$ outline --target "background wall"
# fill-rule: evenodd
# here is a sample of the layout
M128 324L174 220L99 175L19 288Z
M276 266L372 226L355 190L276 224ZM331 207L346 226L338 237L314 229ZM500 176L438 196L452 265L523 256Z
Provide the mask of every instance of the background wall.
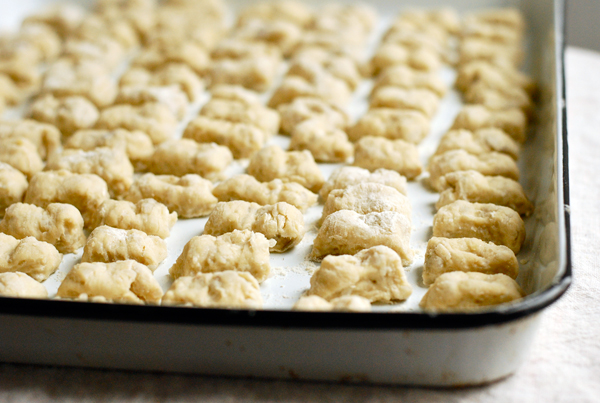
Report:
M600 51L600 0L566 0L567 4L566 19L566 40L568 45L583 47Z

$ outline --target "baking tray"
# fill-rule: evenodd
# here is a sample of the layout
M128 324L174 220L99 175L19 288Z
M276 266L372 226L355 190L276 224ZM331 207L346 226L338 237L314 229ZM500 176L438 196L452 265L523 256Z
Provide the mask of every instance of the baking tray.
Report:
M0 361L257 377L268 377L445 386L471 385L489 382L512 374L525 358L539 323L541 311L560 297L571 283L566 116L564 89L563 38L564 3L559 0L504 1L500 0L410 1L399 2L380 0L371 2L384 19L373 39L374 45L391 19L404 8L451 6L461 11L504 6L518 6L526 16L529 28L527 38L527 70L540 84L540 97L535 124L520 158L521 181L536 207L536 213L526 220L527 240L519 257L521 269L518 281L530 295L518 303L475 314L425 314L418 309L418 302L426 290L418 285L426 240L430 236L431 206L439 195L428 191L418 182L409 184L409 194L414 209L411 246L417 250L417 259L406 271L415 291L407 303L391 306L376 306L373 313L296 312L288 310L306 288L314 266L304 260L315 234L314 229L292 253L273 256L274 275L261 286L266 309L255 311L88 303L68 301L0 298ZM418 148L425 162L460 107L458 94L453 91L443 100L429 136ZM168 287L167 270L189 238L200 233L204 220L181 221L168 241L169 257L154 274L164 287ZM28 0L12 4L0 14L1 27L16 28L21 17L51 2ZM68 270L80 257L81 253L67 256L58 272L46 285L51 295ZM309 225L320 216L320 208L312 208L304 217ZM360 115L366 106L354 102L348 108L353 115ZM230 173L242 172L242 163L230 167ZM234 10L249 2L229 1ZM337 165L322 166L326 177ZM368 84L358 89L358 96L369 92ZM273 141L285 146L289 138L279 137ZM452 83L452 72L442 71L444 78ZM190 113L195 114L200 105L196 105Z

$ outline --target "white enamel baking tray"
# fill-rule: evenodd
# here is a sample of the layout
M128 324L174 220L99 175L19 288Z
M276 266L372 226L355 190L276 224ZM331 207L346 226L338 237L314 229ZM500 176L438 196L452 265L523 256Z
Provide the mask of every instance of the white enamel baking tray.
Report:
M519 258L521 269L518 281L529 295L519 303L476 314L425 314L419 310L418 303L426 290L419 281L426 243L431 234L433 206L438 195L427 190L419 181L409 184L409 196L413 205L413 231L411 246L418 252L414 263L405 269L414 290L409 300L401 304L374 307L374 313L337 313L295 312L288 310L308 287L311 274L317 266L305 259L316 233L313 223L319 218L321 207L310 208L304 220L311 229L301 244L288 254L272 255L272 275L261 287L266 309L257 311L101 304L53 300L35 300L0 298L0 361L224 375L444 386L474 385L493 381L512 374L525 358L537 328L541 311L564 294L571 281L566 122L563 76L563 1L557 0L505 1L501 0L403 1L370 1L383 19L370 44L376 44L391 18L407 7L453 6L461 11L504 6L517 6L524 12L528 23L527 70L540 84L540 99L535 123L520 160L522 183L536 207L536 213L526 220L527 239ZM460 95L452 90L443 100L428 137L418 148L424 163L435 150L440 136L448 129L460 107ZM170 285L168 270L189 238L201 233L205 220L180 220L168 241L169 257L154 274L165 289ZM40 0L24 0L20 2L1 3L0 26L14 30L22 17L52 3ZM81 257L80 253L66 256L58 272L45 283L52 296L72 265ZM359 116L367 109L364 100L371 83L363 83L348 110L353 116ZM440 73L450 85L455 73L449 67ZM244 171L244 161L230 167L231 174ZM326 177L339 165L330 164L321 166ZM188 119L195 115L208 96L192 107ZM229 1L233 10L242 7L249 2ZM289 139L282 136L272 140L285 147ZM320 2L308 1L317 7Z

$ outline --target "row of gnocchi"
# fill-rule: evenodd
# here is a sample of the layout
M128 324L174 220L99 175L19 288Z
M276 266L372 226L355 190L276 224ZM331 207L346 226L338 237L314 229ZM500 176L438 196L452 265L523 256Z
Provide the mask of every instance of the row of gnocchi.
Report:
M526 139L528 115L532 114L534 85L528 77L517 70L523 53L522 48L524 25L522 16L516 12L508 10L502 13L485 13L470 15L463 22L459 51L457 88L462 91L467 104L458 115L451 130L444 135L429 165L430 186L441 194L436 206L438 210L433 222L433 238L428 242L423 271L423 283L431 287L420 304L427 310L468 311L516 300L525 295L515 280L520 272L516 256L525 241L525 227L522 216L529 216L534 209L518 181L519 171L516 163L521 145Z

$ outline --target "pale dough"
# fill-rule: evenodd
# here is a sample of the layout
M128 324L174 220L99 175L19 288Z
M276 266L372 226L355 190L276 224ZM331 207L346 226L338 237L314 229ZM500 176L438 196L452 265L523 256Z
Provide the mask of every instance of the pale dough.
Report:
M85 244L82 257L80 262L101 262L108 263L123 260L134 260L146 266L153 272L158 266L167 256L167 246L165 241L157 236L151 236L141 231L133 229L129 230L125 230L106 226L100 226L92 231Z
M137 177L127 193L122 197L126 200L132 202L137 202L143 199L151 198L168 207L170 212L176 212L178 217L187 218L192 218L206 216L212 211L218 200L212 193L213 187L212 182L194 174L188 174L181 177L166 175L155 175L151 173L147 173Z
M362 250L373 246L382 245L389 247L399 254L404 265L412 263L414 252L410 247L411 221L403 214L391 211L371 213L364 215L348 210L340 210L328 216L323 223L315 239L310 257L313 260L320 260L328 255L355 254Z
M10 235L18 239L33 237L40 241L52 244L62 253L72 253L84 245L86 238L83 230L84 222L80 212L74 206L67 204L53 203L44 208L30 204L16 203L6 209L5 215L0 224L0 232Z
M289 103L278 105L278 111L281 117L281 132L284 134L291 134L295 127L307 120L318 118L327 121L333 127L344 130L348 126L349 118L343 109L337 107L317 98L309 97L298 97Z
M3 216L6 208L15 203L23 201L24 196L28 186L28 182L26 176L18 170L7 164L0 162L0 216Z
M57 297L97 302L122 303L145 304L143 303L155 304L159 303L163 293L162 289L150 270L145 266L132 260L127 260L110 263L81 263L74 266L58 288Z
M7 121L0 121L0 138L25 138L32 142L37 148L38 153L42 159L46 159L51 154L60 146L60 139L61 135L58 129L51 125L30 120L24 119L25 120Z
M236 230L217 237L206 235L193 237L185 246L181 254L169 271L170 275L175 279L200 273L220 272L230 270L250 273L261 283L266 280L270 272L269 249L269 242L264 235L247 230L241 231Z
M125 129L105 130L100 130L94 129L92 130L79 130L66 140L64 144L64 148L69 149L80 149L85 151L89 151L102 147L121 149L125 151L129 159L133 162L147 159L154 153L154 147L152 141L148 135L141 131L137 130L130 131Z
M264 148L253 156L247 168L247 172L258 180L264 182L280 179L285 182L296 182L314 192L318 192L325 181L321 172L312 155L309 151L294 151L286 152L278 146L275 145Z
M492 111L481 105L465 105L457 115L453 124L452 129L466 129L472 131L484 128L488 128L492 127L501 129L508 134L515 140L522 144L525 141L527 129L527 117L523 111L517 108L500 111Z
M520 147L518 143L508 135L500 129L494 128L486 128L473 131L461 129L448 131L441 139L435 154L437 155L442 154L448 151L462 149L470 154L478 155L493 152L498 152L509 155L513 159L517 160L520 152Z
M328 301L316 295L302 297L297 301L292 310L303 311L335 311L358 312L371 312L371 305L368 299L360 296L350 295L339 297Z
M422 113L429 118L433 117L437 111L439 104L439 98L435 93L427 89L419 88L414 88L408 89L391 86L385 86L377 89L372 95L370 101L370 107L375 108L388 108L404 110L415 110Z
M471 312L480 310L500 304L512 302L524 297L524 293L516 282L511 278L503 274L496 274L492 275L474 272L452 272L443 274L437 278L424 296L420 303L421 308L426 311L443 312Z
M398 65L384 70L377 78L375 82L373 92L382 87L389 86L408 89L417 88L422 88L434 92L439 97L443 97L448 90L447 86L437 72L429 72L417 70L405 65Z
M352 126L348 130L348 137L353 141L358 141L364 137L371 136L387 138L393 140L398 139L417 144L421 142L427 135L430 129L429 119L423 114L417 111L411 110L400 110L388 108L375 108L368 111Z
M443 273L455 271L472 272L479 272L489 274L496 274L501 273L515 279L520 271L517 259L513 251L506 246L498 245L475 238L449 238L433 237L428 241L423 270L423 281L426 286L430 285Z
M198 273L193 276L183 276L175 280L162 299L162 305L184 305L208 308L249 309L261 309L263 302L258 282L250 273L229 270L224 272L206 273Z
M374 171L380 168L393 170L404 176L409 180L413 180L422 173L423 169L422 165L420 161L417 147L413 144L402 140L391 140L381 137L373 137L369 136L362 138L356 143L354 165Z
M150 103L157 103L165 106L180 120L184 118L187 112L189 105L188 99L186 95L177 85L163 86L149 86L142 85L138 86L122 86L120 89L114 104L122 104L135 105L139 106Z
M357 167L345 166L337 169L331 174L329 178L322 187L319 194L325 202L332 190L339 189L344 189L350 186L362 183L377 183L391 187L397 190L404 195L407 195L407 183L406 178L395 171L383 169L378 169L371 173L369 170Z
M353 156L354 150L354 145L349 141L345 132L332 126L327 120L311 119L301 123L294 128L291 133L291 140L289 150L297 151L306 150L310 151L316 161L321 162L344 162Z
M289 203L303 212L310 207L317 203L317 195L296 182L284 182L280 179L275 179L268 182L260 182L252 176L243 174L231 177L218 184L213 190L213 194L221 201L243 200L264 205L274 204L278 202L284 202Z
M28 298L43 299L48 297L47 289L44 286L25 274L20 272L5 272L0 274L0 295L4 297L11 297Z
M361 296L372 302L386 302L406 300L412 293L412 289L405 275L401 260L397 253L385 246L375 246L361 251L355 255L329 256L323 260L320 267L311 278L311 287L308 292L309 295L317 295L329 301L344 295L354 295Z
M480 204L459 200L441 208L434 217L433 224L433 236L451 238L467 238L471 237L480 239L486 242L492 242L497 245L503 245L509 247L513 252L518 253L525 239L525 225L519 214L510 208L491 204Z
M200 112L200 116L218 120L225 120L234 123L244 123L256 126L265 132L270 135L278 133L280 122L279 114L274 110L266 107L259 103L255 104L249 104L236 100L217 98L213 98L203 106Z
M24 174L28 177L30 177L44 168L44 164L38 153L35 145L30 141L25 138L0 138L0 162L2 162L10 165Z
M30 115L32 119L42 122L51 124L58 128L64 135L69 136L78 130L93 128L99 116L99 112L97 108L92 102L81 96L70 96L62 98L57 98L51 94L46 94L33 102L30 108Z
M303 215L298 209L288 203L282 202L271 205L262 206L258 204L237 200L239 201L222 202L218 203L206 222L204 229L204 234L216 236L236 230L248 230L265 235L268 240L274 241L270 248L270 252L283 252L292 248L302 240L305 232Z
M28 275L35 280L40 282L45 280L58 269L62 259L61 253L50 243L39 241L33 237L26 237L22 239L18 239L10 235L0 233L0 273L11 272L20 272Z

